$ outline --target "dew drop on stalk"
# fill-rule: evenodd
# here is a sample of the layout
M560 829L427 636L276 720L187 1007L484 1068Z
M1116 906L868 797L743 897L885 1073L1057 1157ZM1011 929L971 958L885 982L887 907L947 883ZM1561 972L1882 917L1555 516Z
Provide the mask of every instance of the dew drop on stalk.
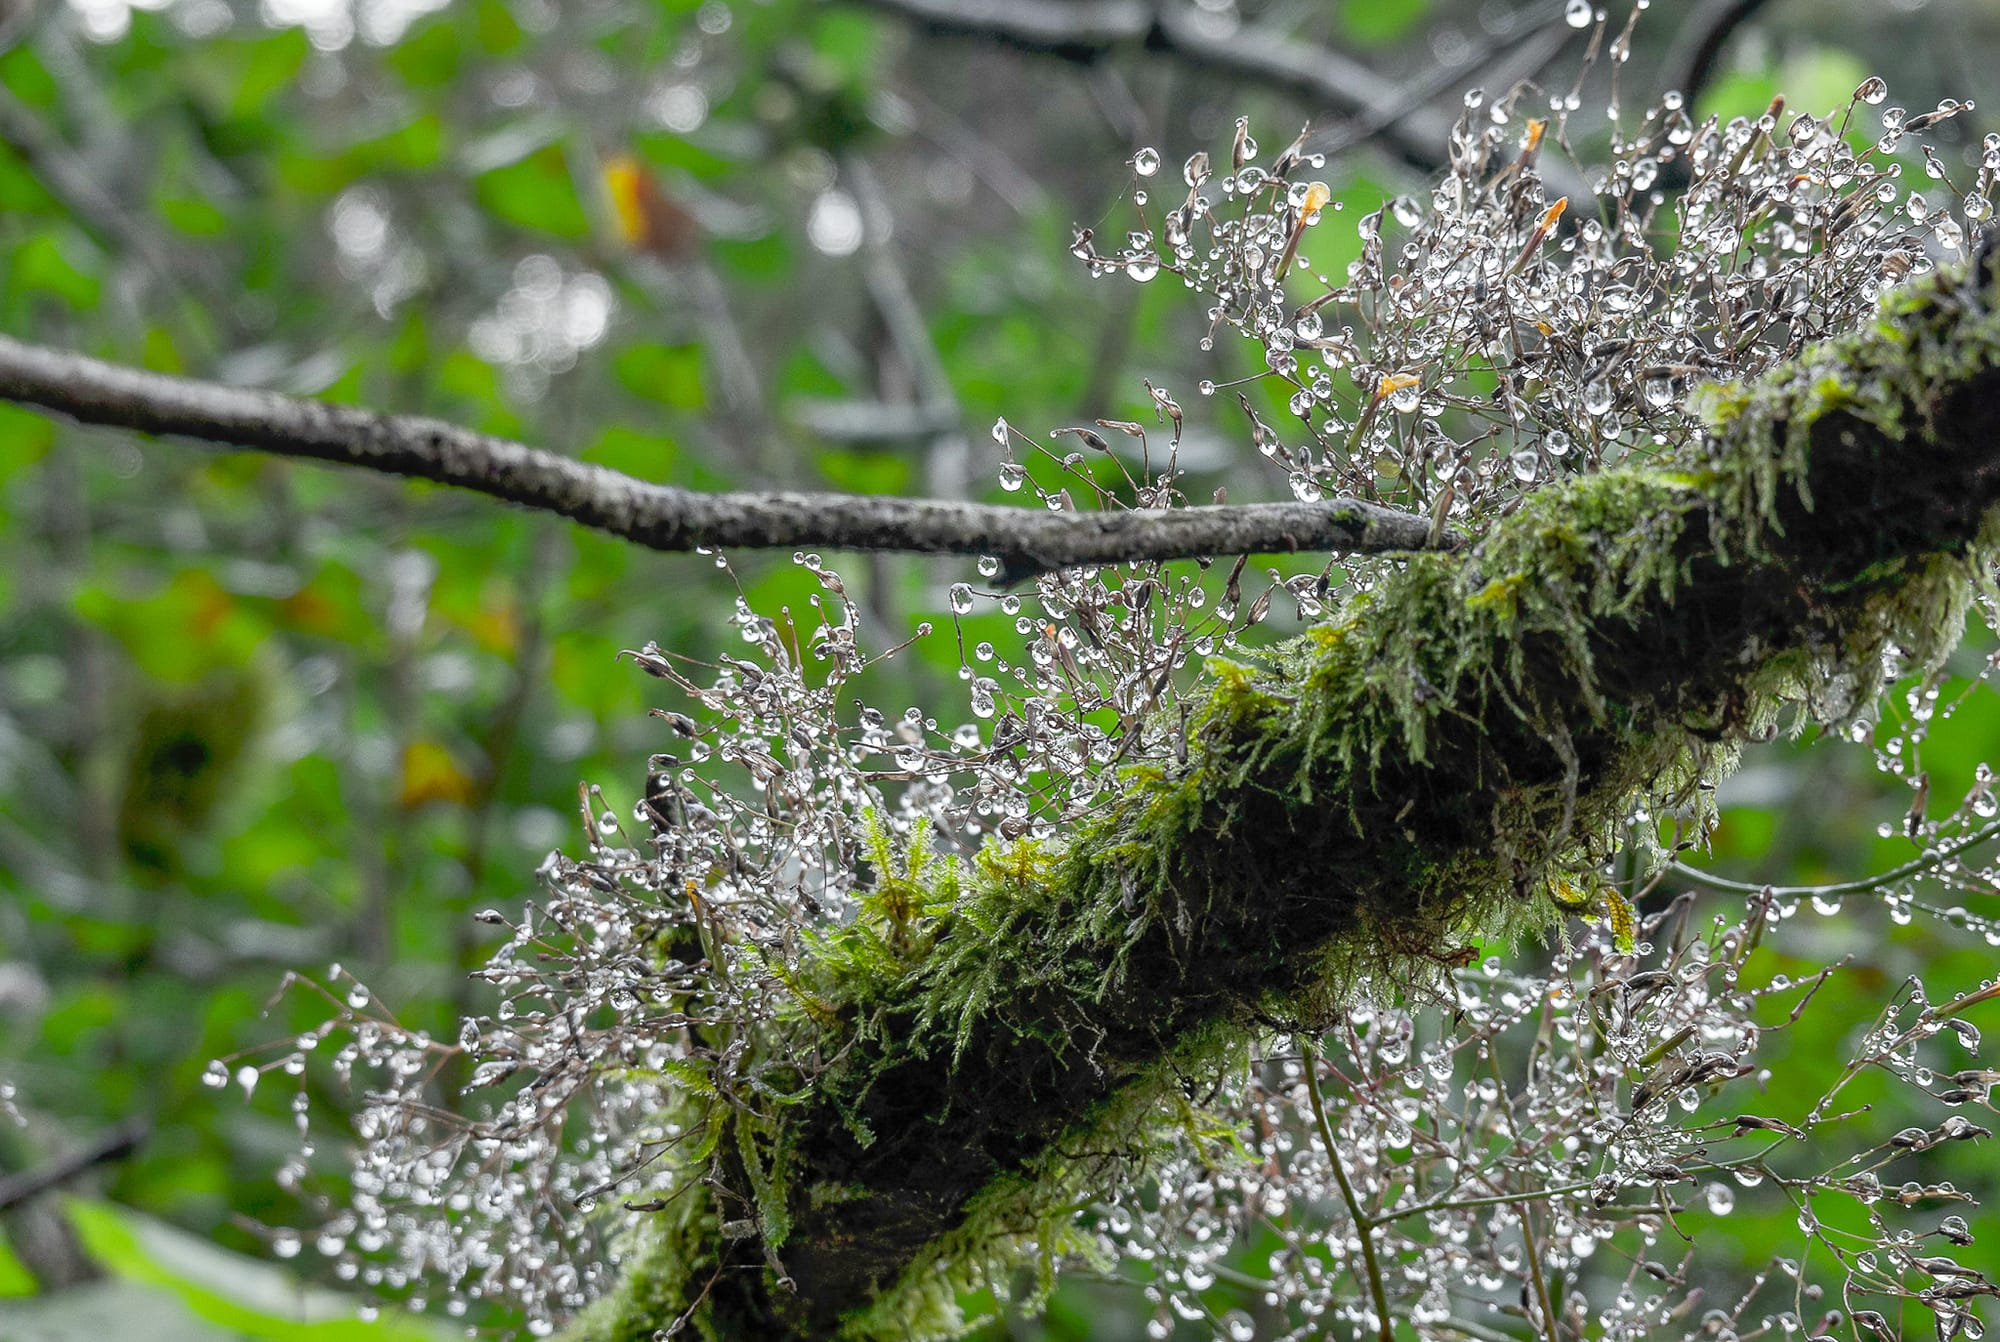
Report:
M949 597L950 606L954 613L960 615L969 614L973 608L973 594L970 585L966 583L957 583L950 588Z
M1156 150L1150 147L1143 147L1136 152L1132 160L1132 166L1138 175L1144 177L1151 177L1158 171L1160 164L1160 156Z
M1001 465L999 469L999 483L1003 489L1012 492L1020 490L1027 479L1027 469L1018 463L1009 462Z
M1567 0L1564 19L1571 28L1580 29L1589 26L1594 17L1593 7L1589 0Z
M1885 80L1878 76L1871 76L1862 82L1857 88L1854 95L1859 101L1871 105L1879 105L1886 98L1888 89Z

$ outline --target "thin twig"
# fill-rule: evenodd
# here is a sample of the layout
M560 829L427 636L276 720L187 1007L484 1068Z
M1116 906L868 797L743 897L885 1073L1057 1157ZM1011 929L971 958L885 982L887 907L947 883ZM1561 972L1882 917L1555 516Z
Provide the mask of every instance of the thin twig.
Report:
M135 1118L120 1124L87 1145L52 1159L37 1167L0 1178L0 1214L65 1184L91 1168L122 1159L133 1151L151 1135L151 1120Z
M0 398L66 414L79 421L355 466L462 487L569 519L655 550L805 548L994 556L1009 581L1068 567L1221 555L1309 551L1382 552L1453 548L1455 536L1432 541L1424 518L1356 500L1083 513L938 500L796 492L701 493L653 483L434 419L402 416L137 370L0 336Z
M1403 82L1380 73L1368 63L1331 48L1291 38L1254 23L1218 33L1193 6L1106 0L1060 3L1055 0L855 0L941 34L988 40L1020 50L1089 63L1120 49L1140 49L1167 54L1207 70L1296 97L1318 112L1328 111L1372 123L1367 135L1418 171L1431 176L1447 167L1447 145L1457 111L1406 104ZM1377 108L1401 108L1394 117L1376 117ZM1569 182L1550 182L1567 192Z
M1365 1271L1377 1318L1379 1342L1394 1342L1394 1330L1374 1241L1375 1219L1364 1210L1344 1166L1341 1150L1328 1118L1317 1074L1320 1060L1317 1041L1301 1039L1301 1056L1309 1103L1327 1153L1329 1164L1359 1234Z
M2000 836L2000 820L1995 820L1970 833L1875 876L1824 885L1779 886L1729 880L1676 860L1671 865L1672 873L1688 883L1717 893L1749 895L1769 895L1781 898L1836 898L1853 894L1871 893L1891 886L1905 878L1922 874L1982 843Z

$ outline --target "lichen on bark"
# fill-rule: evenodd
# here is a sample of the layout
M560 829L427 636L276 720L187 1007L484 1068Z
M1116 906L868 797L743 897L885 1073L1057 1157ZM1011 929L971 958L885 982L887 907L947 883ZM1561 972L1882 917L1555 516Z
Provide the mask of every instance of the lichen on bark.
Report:
M2000 473L2000 332L1990 275L1943 272L1891 296L1877 322L1755 382L1707 393L1711 428L1696 459L1580 477L1539 491L1470 547L1403 560L1326 623L1241 663L1218 662L1188 728L1184 766L1128 771L1122 799L1082 819L1062 844L994 844L966 863L907 851L878 853L874 912L825 936L798 967L794 1027L758 1046L815 1058L799 1097L716 1129L725 1177L690 1189L668 1213L636 1213L623 1285L569 1330L577 1342L646 1337L683 1316L710 1338L926 1336L956 1327L955 1286L1034 1247L1056 1254L1078 1199L1198 1118L1188 1093L1259 1029L1324 1025L1357 991L1392 992L1438 973L1479 937L1520 933L1555 917L1549 883L1604 862L1638 806L1697 812L1742 743L1784 726L1837 723L1867 710L1893 668L1932 664L1956 643L1967 601L1987 572Z

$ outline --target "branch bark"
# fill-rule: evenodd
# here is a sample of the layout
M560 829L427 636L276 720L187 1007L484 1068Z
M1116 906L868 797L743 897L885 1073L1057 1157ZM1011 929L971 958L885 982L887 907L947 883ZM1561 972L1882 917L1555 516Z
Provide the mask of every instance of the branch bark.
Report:
M1740 745L1786 709L1831 722L1867 711L1897 656L1935 665L1957 642L1977 574L1992 563L2000 505L2000 284L1984 250L1976 284L1945 274L1894 297L1878 322L1747 387L1717 390L1706 454L1674 471L1618 470L1549 487L1464 551L1415 557L1327 624L1247 667L1221 667L1189 724L1185 765L1129 773L1124 797L1081 818L1063 845L998 845L903 903L934 912L905 927L906 963L844 972L843 938L870 936L866 920L831 936L800 972L819 976L805 1043L772 1042L825 1061L801 1099L770 1111L735 1113L709 1180L690 1183L672 1216L640 1217L623 1287L574 1324L572 1342L615 1342L690 1318L711 1338L911 1337L945 1325L947 1268L992 1259L1007 1243L1056 1226L1129 1151L1144 1151L1188 1084L1272 1021L1312 1029L1340 1011L1357 982L1403 983L1463 956L1469 936L1558 917L1546 885L1554 874L1607 861L1642 799L1656 811L1699 806Z
M951 501L797 492L702 493L656 484L434 419L385 415L362 409L147 372L0 337L0 398L56 412L83 423L190 437L211 443L354 466L451 485L561 516L655 550L810 548L995 556L1008 582L1066 567L1218 555L1324 550L1363 553L1450 548L1455 537L1433 537L1427 519L1357 500L1199 507L1161 511L1076 513Z

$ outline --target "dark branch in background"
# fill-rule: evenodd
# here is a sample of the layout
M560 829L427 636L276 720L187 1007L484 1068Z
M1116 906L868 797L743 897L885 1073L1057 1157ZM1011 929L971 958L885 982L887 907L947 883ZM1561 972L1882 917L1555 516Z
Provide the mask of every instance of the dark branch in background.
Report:
M1765 5L1768 0L1705 0L1699 4L1677 34L1663 66L1660 87L1680 91L1685 97L1691 116L1694 104L1713 78L1723 52L1739 27Z
M831 549L995 556L1011 581L1066 567L1221 555L1310 551L1378 552L1452 548L1454 537L1433 538L1426 519L1356 500L1082 513L937 500L792 492L701 493L653 483L434 419L392 416L345 406L147 372L0 337L0 398L59 412L84 423L196 438L207 442L343 464L461 487L564 517L654 550L826 547Z
M1766 0L1702 0L1680 30L1663 63L1659 86L1663 90L1677 90L1683 95L1688 114L1693 116L1699 99L1716 74L1723 52L1739 27L1765 5ZM1683 154L1663 164L1656 188L1670 193L1688 186L1691 160Z
M60 1187L91 1168L119 1160L130 1154L150 1136L152 1124L146 1118L135 1118L122 1123L90 1143L33 1168L0 1178L0 1214L43 1194Z
M1487 48L1465 62L1449 66L1439 63L1421 76L1403 83L1393 101L1353 112L1347 120L1307 139L1306 150L1335 157L1375 138L1420 109L1423 104L1450 90L1466 86L1473 77L1502 90L1539 75L1574 35L1566 24L1547 24L1537 27L1523 23L1514 33L1491 39Z
M1346 53L1289 38L1252 24L1221 35L1207 31L1195 11L1175 3L1148 4L1114 0L1054 3L1049 0L855 0L935 33L989 41L1024 51L1090 64L1119 49L1143 49L1172 55L1209 71L1296 97L1314 109L1335 112L1368 129L1359 139L1373 139L1427 177L1446 169L1446 145L1458 111L1411 104L1405 85ZM1543 172L1553 194L1576 194L1559 165L1550 163ZM1569 31L1553 13L1550 21L1564 37Z

